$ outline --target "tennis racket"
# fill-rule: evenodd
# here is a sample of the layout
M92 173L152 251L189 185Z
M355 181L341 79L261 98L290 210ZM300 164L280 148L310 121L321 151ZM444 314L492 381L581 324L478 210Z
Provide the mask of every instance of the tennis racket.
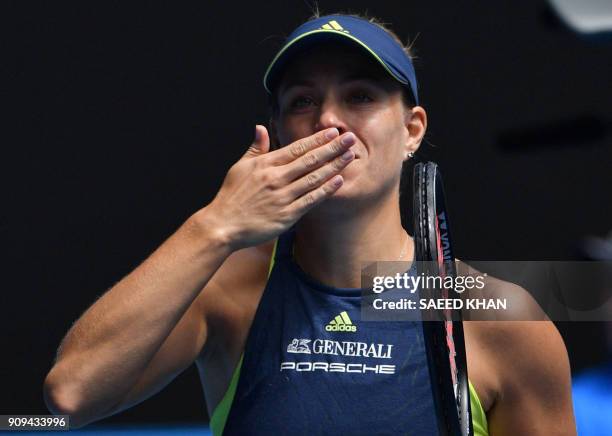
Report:
M463 329L460 312L447 310L422 310L423 326L430 377L440 436L473 436L470 406L468 378ZM440 172L436 164L432 162L416 164L413 171L414 231L415 247L418 273L427 276L456 277L456 266L452 247L442 179ZM429 293L427 297L441 298L454 297L454 289L434 289L435 294Z

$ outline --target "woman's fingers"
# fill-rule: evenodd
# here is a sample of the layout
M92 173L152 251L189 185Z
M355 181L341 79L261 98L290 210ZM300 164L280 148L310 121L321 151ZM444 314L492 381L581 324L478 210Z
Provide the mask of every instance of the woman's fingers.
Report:
M355 136L352 132L347 132L324 145L316 148L295 160L283 166L281 173L284 182L289 183L308 174L311 174L319 168L333 161L346 152L357 141Z
M252 143L245 154L244 158L251 158L256 157L269 152L270 146L269 134L265 126L259 125L255 125L255 137Z
M272 151L268 156L272 164L276 166L286 165L300 158L308 153L312 150L316 149L328 143L338 137L339 133L337 128L329 128L316 133L312 135L298 140L277 150Z
M298 198L310 191L316 189L333 177L333 176L339 174L355 157L353 150L347 150L341 155L326 164L294 181L286 188L292 198Z
M311 209L324 201L330 197L341 187L344 182L342 175L336 175L317 188L308 192L294 201L288 208L291 214L300 217L306 213Z

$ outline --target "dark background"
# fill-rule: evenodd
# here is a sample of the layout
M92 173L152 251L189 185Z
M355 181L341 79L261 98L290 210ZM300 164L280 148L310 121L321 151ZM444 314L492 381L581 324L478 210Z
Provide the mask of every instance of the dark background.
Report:
M310 15L311 7L304 1L274 1L260 2L81 2L3 2L0 11L2 22L2 118L1 141L2 205L0 219L2 250L0 413L45 413L41 385L61 338L73 322L94 300L136 266L191 214L211 201L229 166L241 156L251 142L255 123L267 123L266 95L260 82L266 67L287 34ZM429 115L429 131L418 157L438 161L445 176L458 258L495 260L574 259L581 237L605 234L611 229L610 195L612 158L610 127L612 45L578 37L559 24L544 1L486 2L346 1L319 1L322 12L366 11L391 23L402 39L415 39L421 100ZM159 395L107 422L205 421L205 405L195 367L190 368ZM604 359L603 325L593 323L559 324L568 348L574 372Z

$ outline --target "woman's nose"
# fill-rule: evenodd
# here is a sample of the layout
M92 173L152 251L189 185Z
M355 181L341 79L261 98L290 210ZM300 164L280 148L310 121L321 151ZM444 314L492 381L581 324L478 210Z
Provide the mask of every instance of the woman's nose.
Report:
M335 102L324 102L320 107L315 127L315 130L318 131L333 127L338 128L340 135L347 130L343 119L341 107Z

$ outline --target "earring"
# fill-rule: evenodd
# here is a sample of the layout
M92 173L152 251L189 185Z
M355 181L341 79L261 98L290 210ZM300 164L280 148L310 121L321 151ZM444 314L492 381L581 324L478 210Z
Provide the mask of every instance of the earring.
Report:
M409 152L408 155L409 158L413 158L414 156L414 152Z

